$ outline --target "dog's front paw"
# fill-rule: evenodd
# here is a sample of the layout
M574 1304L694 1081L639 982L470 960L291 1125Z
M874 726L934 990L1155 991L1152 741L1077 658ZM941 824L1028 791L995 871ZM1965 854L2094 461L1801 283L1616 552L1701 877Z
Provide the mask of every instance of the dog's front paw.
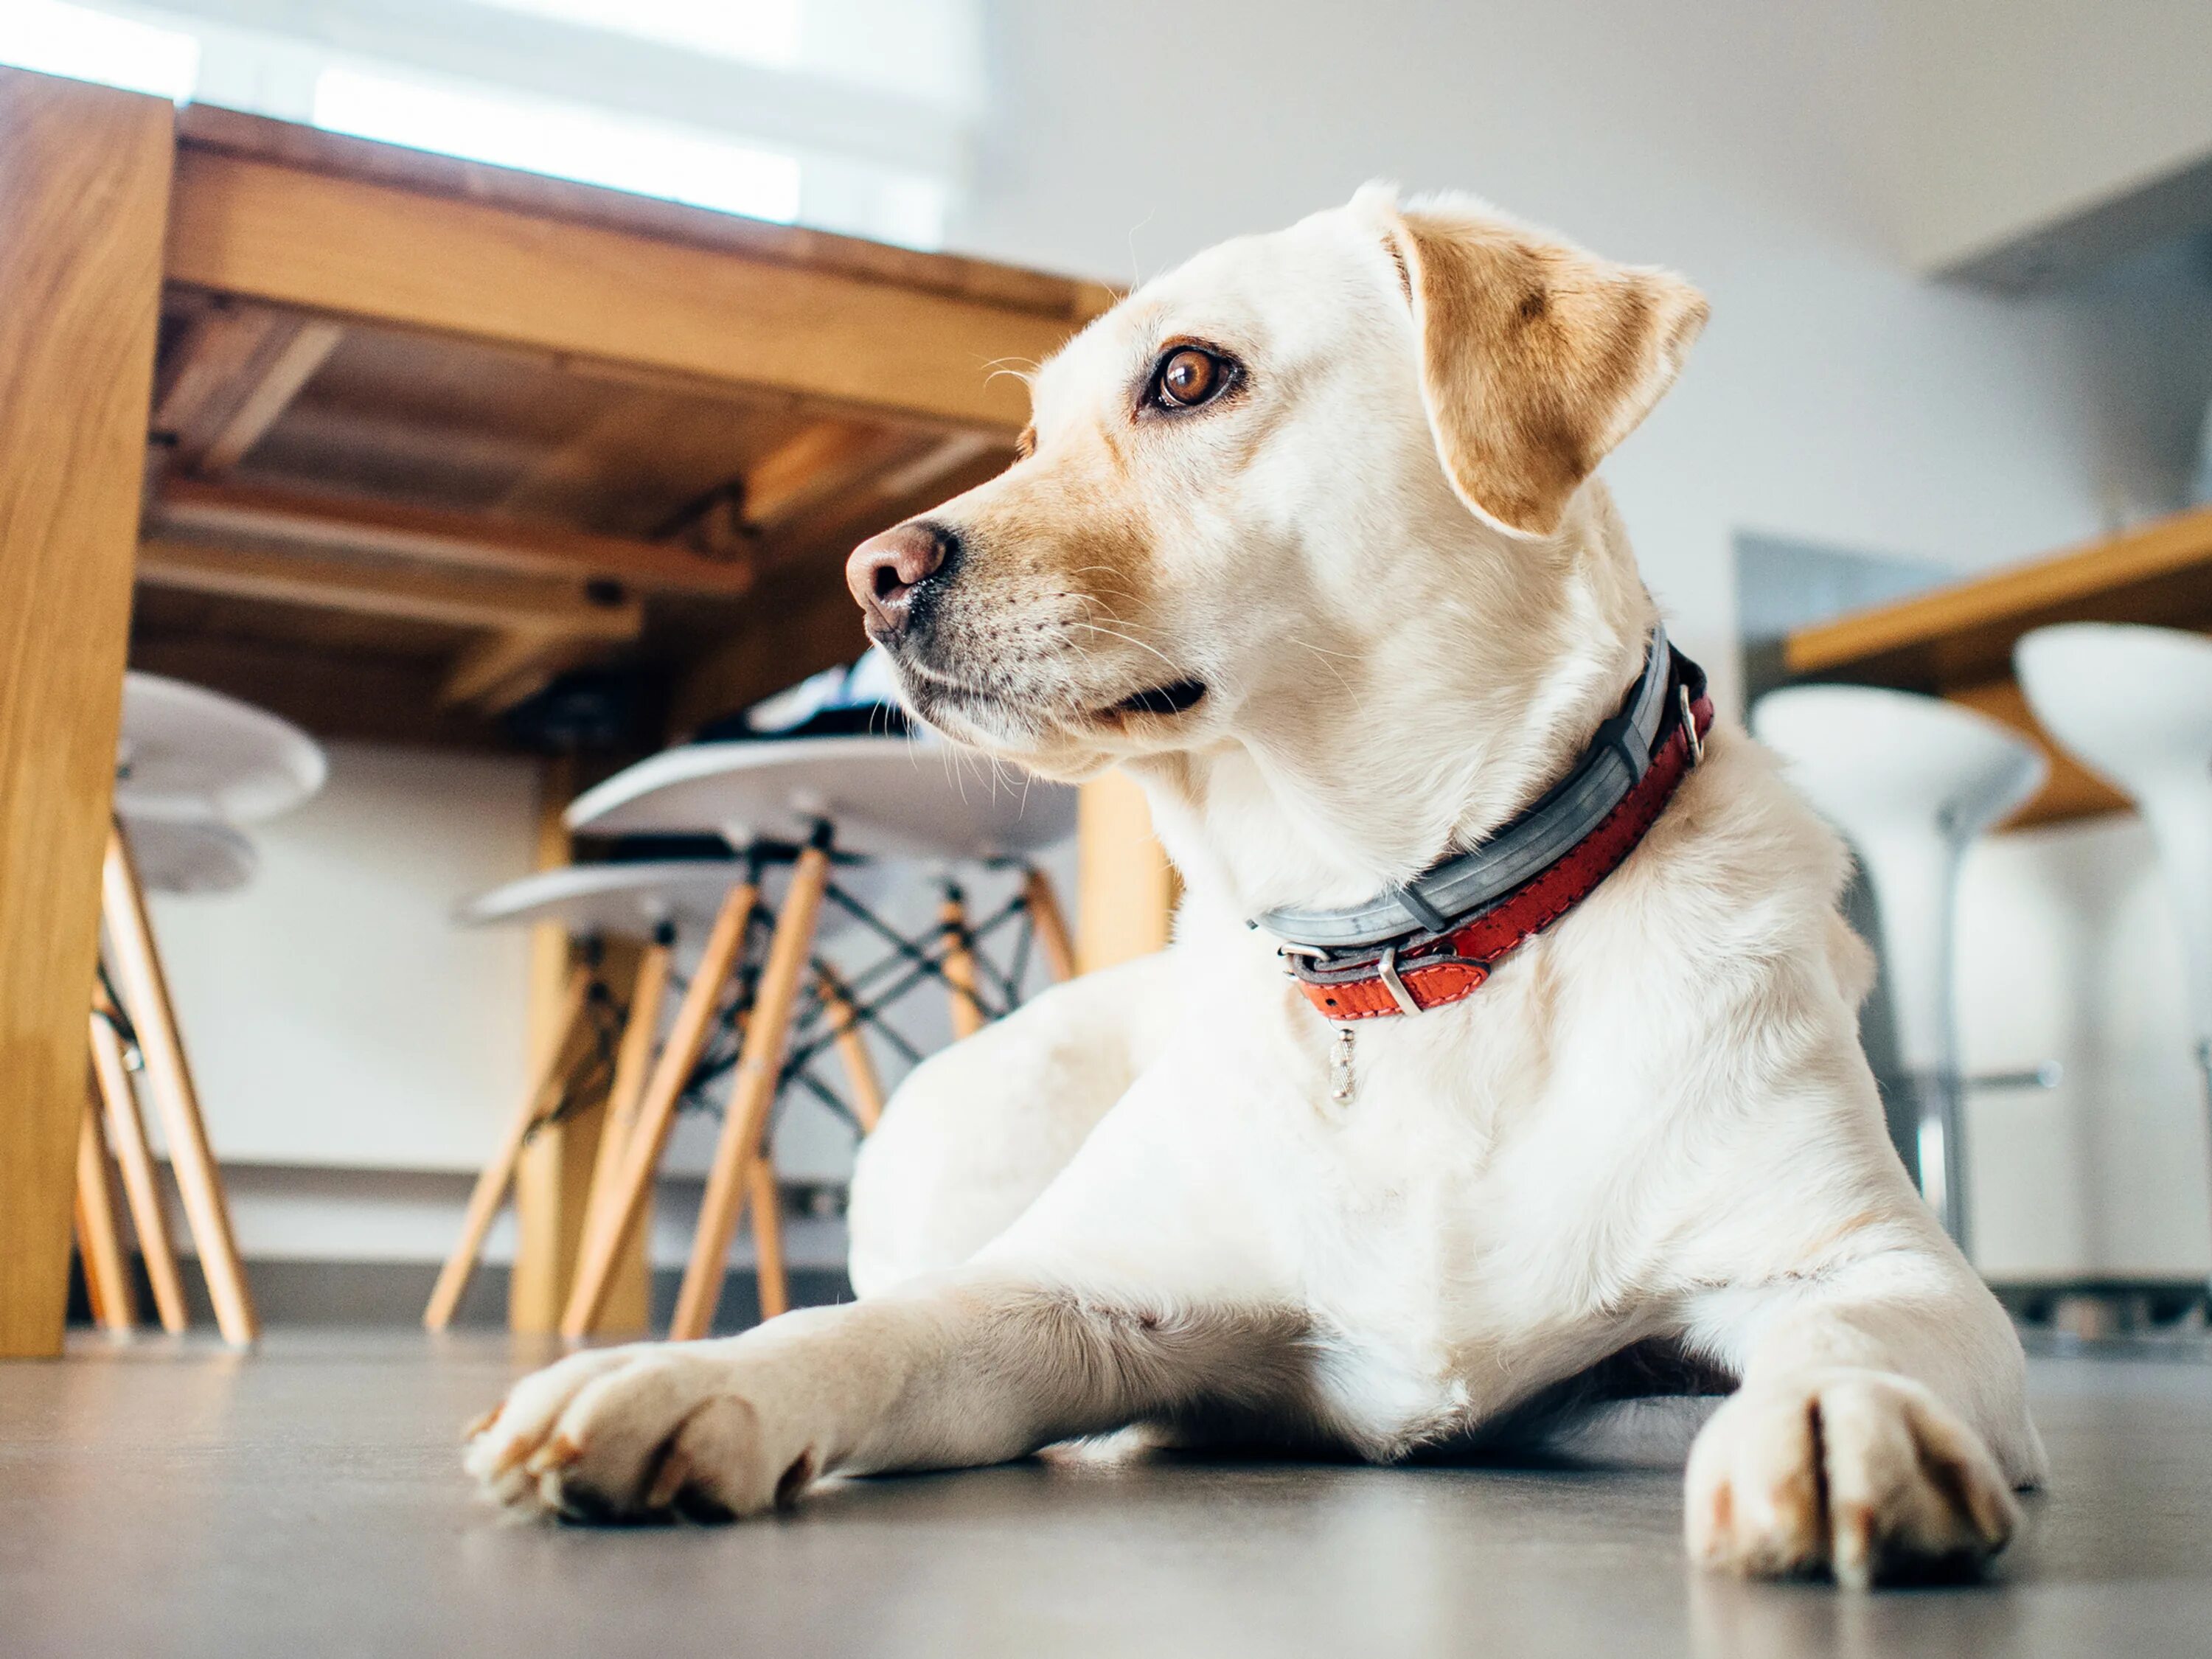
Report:
M1924 1387L1903 1376L1869 1370L1832 1369L1747 1389L1726 1402L1706 1425L1691 1450L1686 1479L1686 1532L1692 1555L1709 1567L1765 1577L1827 1571L1842 1584L1861 1589L1875 1582L1971 1576L2003 1548L2018 1524L2018 1509L1992 1457L1976 1434Z
M464 1464L487 1497L514 1510L594 1522L641 1521L670 1516L722 1520L750 1515L795 1498L817 1472L817 1459L793 1413L777 1410L763 1396L761 1368L732 1353L730 1342L642 1345L580 1353L524 1379L471 1435Z

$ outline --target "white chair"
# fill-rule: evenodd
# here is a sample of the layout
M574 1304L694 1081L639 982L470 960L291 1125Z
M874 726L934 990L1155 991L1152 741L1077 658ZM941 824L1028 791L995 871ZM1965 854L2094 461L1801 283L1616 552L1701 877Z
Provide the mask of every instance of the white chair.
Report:
M1921 1191L1963 1249L1968 1246L1961 1086L1953 989L1956 886L1960 860L1969 843L2037 793L2048 769L2039 750L1992 720L1940 699L1876 688L1814 684L1778 690L1761 700L1752 715L1754 734L1784 757L1790 779L1855 848L1875 895L1900 1064L1911 1085L1917 1108L1917 1151Z
M79 1214L89 1285L102 1325L126 1328L133 1316L106 1192L100 1122L118 1166L161 1324L174 1332L186 1322L182 1289L126 1056L125 1034L135 1041L222 1334L233 1343L250 1343L259 1332L145 901L147 890L207 893L233 890L252 878L258 855L238 823L261 821L296 807L323 787L328 767L321 747L290 723L236 699L161 676L125 675L113 802L116 818L103 876L103 982L89 1021L93 1069L103 1111L89 1112L79 1152Z
M557 1030L549 1032L517 1110L471 1194L459 1239L441 1273L423 1317L427 1329L448 1327L518 1167L524 1145L550 1109L545 1099L568 1086L568 1060L579 1040L598 1038L611 1046L613 1060L581 1233L590 1238L613 1196L659 1042L677 942L681 934L706 935L735 891L743 903L759 897L775 863L789 868L788 854L779 860L723 858L635 860L572 866L536 872L477 895L459 906L454 920L466 927L559 925L583 947L566 988ZM865 1131L880 1119L883 1092L842 987L824 975L815 988L834 1026L830 1038L846 1070L850 1108ZM773 1171L758 1163L751 1197L764 1304L785 1303L780 1218L775 1204L757 1202ZM625 1008L618 1008L599 975L601 949L610 939L641 945ZM641 1216L629 1221L617 1245L629 1247L643 1226ZM817 931L817 939L835 934L844 920L833 913ZM872 874L863 873L856 885L872 894Z
M2145 626L2086 623L2053 626L2027 635L2015 646L2014 662L2021 685L2038 720L2057 744L2136 802L2152 832L2182 933L2190 1011L2198 1064L2212 1092L2212 640L2193 633Z
M748 1194L763 1190L763 1136L830 884L834 858L1008 860L1063 838L1074 829L1074 791L1025 779L931 739L834 736L698 744L672 750L630 768L579 798L567 813L570 830L588 836L718 833L732 847L784 842L797 851L747 1017L744 1037L671 1334L678 1340L706 1335L720 1293L731 1237ZM739 909L734 895L717 917L639 1112L611 1199L584 1237L562 1331L574 1338L589 1331L604 1301L622 1240L645 1203L675 1109L722 984L739 958L753 896ZM947 884L935 969L951 988L955 1033L972 1030L982 1015L968 922L957 889ZM1031 868L1024 902L1053 972L1065 978L1071 969L1066 929L1047 882ZM763 1313L778 1312L763 1279Z

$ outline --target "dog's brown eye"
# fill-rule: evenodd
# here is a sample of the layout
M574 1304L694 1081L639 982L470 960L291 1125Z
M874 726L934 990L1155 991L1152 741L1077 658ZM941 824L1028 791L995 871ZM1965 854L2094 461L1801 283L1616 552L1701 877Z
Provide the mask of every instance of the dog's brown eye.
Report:
M1219 392L1226 384L1228 374L1222 359L1195 347L1182 347L1170 353L1162 363L1158 376L1158 400L1170 407L1188 408L1205 403Z

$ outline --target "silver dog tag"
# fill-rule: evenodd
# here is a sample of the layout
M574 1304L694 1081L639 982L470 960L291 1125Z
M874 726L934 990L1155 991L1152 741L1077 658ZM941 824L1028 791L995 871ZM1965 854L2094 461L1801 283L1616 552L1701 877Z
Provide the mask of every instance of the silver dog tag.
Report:
M1348 1024L1338 1026L1336 1039L1332 1050L1330 1076L1332 1101L1340 1106L1349 1104L1352 1097L1354 1085L1353 1069L1354 1028Z

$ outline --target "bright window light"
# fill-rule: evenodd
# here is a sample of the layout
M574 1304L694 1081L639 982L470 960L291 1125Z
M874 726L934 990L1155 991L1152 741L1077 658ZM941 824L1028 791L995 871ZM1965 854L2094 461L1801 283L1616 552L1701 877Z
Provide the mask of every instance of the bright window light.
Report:
M194 36L55 0L0 0L0 64L182 100L191 94L198 71L199 46Z
M702 52L777 67L789 67L798 61L800 42L800 0L478 0L480 3L643 38Z
M325 70L317 82L313 110L315 124L331 131L781 222L795 221L799 205L799 164L795 158L606 112L487 92L463 91L350 70Z

